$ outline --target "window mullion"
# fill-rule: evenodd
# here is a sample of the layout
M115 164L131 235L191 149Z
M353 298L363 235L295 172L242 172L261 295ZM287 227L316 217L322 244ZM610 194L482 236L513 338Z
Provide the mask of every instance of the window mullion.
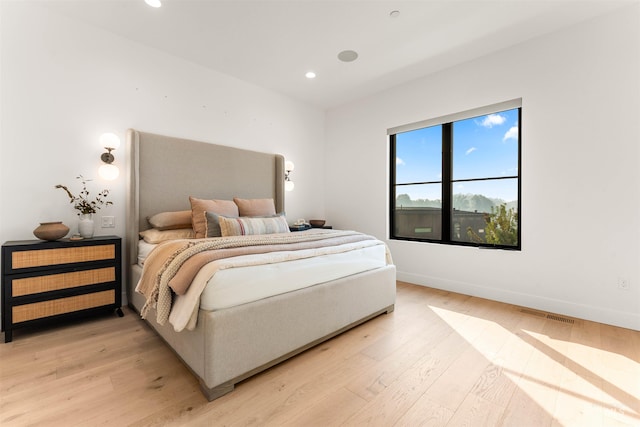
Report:
M446 123L442 125L442 242L451 242L451 234L452 200L452 148L453 127L451 123Z
M394 237L396 233L396 220L395 216L396 204L397 191L396 158L397 157L396 150L396 135L390 135L390 175L391 179L390 192L390 199L389 209L390 213L389 218L389 231L390 239Z

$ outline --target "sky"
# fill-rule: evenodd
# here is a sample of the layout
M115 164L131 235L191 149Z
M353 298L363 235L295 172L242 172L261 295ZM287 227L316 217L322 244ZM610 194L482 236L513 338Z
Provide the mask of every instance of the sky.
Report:
M514 109L455 122L453 126L453 179L465 179L518 176L518 109ZM441 125L396 134L396 183L421 183L418 185L402 186L397 189L397 194L409 194L412 200L419 199L441 199L440 184L421 184L428 182L439 182L442 176L441 157ZM499 198L507 202L517 200L517 179L507 180L467 182L454 183L454 193L471 194L482 194L490 198Z

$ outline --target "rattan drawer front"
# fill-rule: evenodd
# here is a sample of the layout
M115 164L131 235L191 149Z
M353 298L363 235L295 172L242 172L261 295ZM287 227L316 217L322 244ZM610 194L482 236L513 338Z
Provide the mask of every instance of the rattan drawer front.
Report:
M97 307L104 306L115 303L115 290L108 290L99 292L52 300L16 306L14 306L12 311L13 319L13 324L50 316L67 313Z
M34 277L15 279L12 282L12 296L15 297L77 287L95 284L112 282L116 280L116 275L115 266L97 269L56 274Z
M53 266L62 264L76 263L103 260L115 259L115 245L110 244L108 245L103 245L61 248L38 250L17 251L12 253L12 268L16 269L46 266Z

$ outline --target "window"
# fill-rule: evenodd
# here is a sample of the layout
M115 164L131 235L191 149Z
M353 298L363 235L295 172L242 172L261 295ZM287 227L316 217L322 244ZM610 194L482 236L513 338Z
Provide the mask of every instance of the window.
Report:
M521 100L519 99L456 114L390 129L391 171L391 205L390 221L391 239L409 240L499 248L520 249L520 156Z

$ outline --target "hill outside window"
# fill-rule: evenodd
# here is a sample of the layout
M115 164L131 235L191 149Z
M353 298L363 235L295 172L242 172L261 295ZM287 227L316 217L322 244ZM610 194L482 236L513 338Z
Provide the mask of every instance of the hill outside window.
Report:
M390 238L394 239L519 250L521 246L520 207L521 98L447 116L389 129L391 162L390 169Z

